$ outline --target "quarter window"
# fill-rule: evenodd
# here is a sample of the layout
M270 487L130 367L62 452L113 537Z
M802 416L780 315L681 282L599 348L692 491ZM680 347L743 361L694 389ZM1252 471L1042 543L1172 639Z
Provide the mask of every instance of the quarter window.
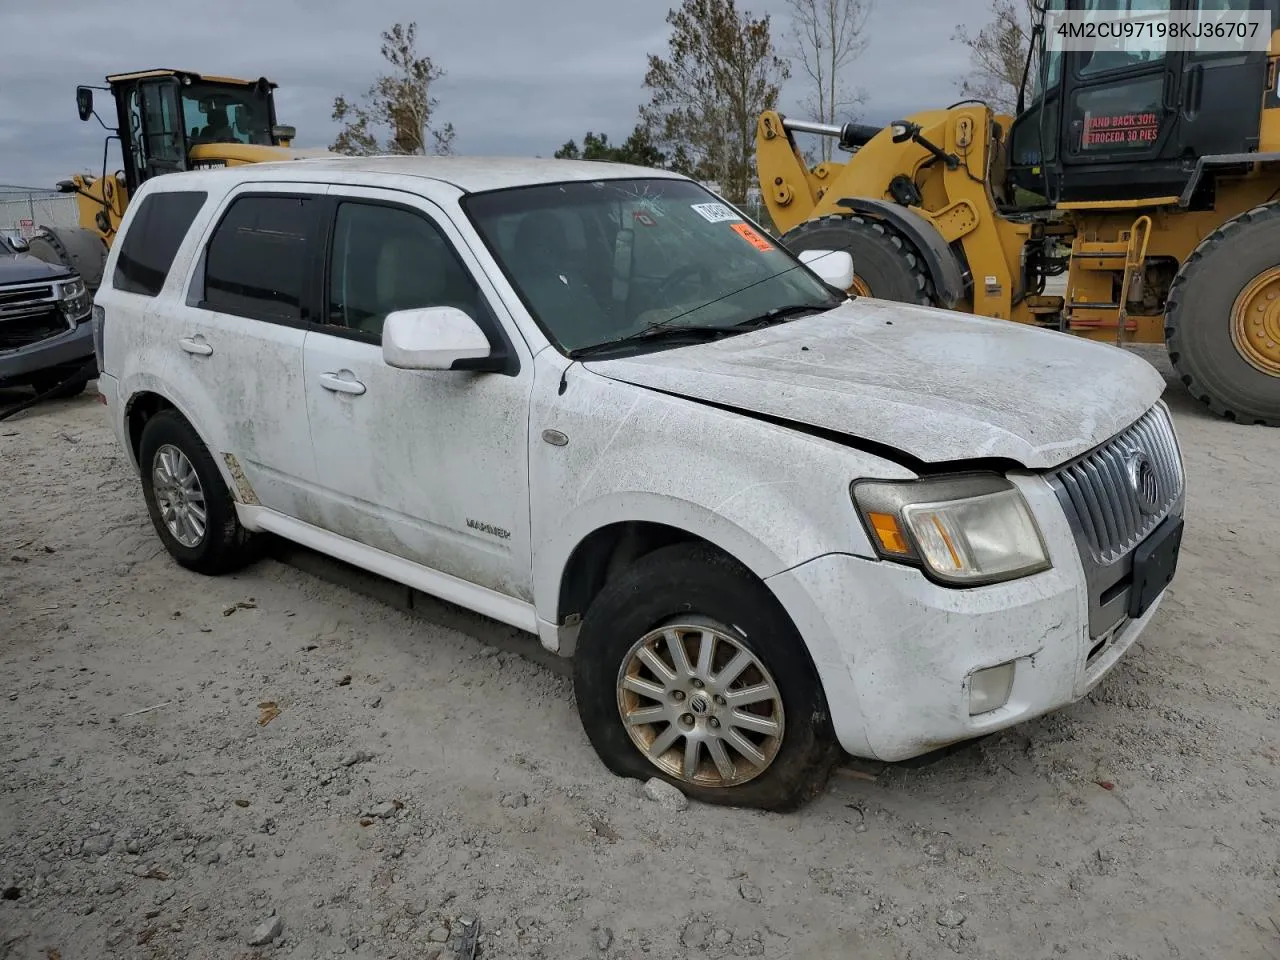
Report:
M142 201L122 242L113 273L112 285L114 289L154 297L162 289L173 261L185 235L208 195L202 191L163 191L149 194Z
M329 272L328 321L379 338L386 315L397 310L436 306L454 306L482 323L483 299L476 282L439 229L424 216L401 208L360 202L343 202L338 206Z
M305 296L310 236L317 199L296 196L242 196L232 202L209 242L206 265L202 306L223 312L268 320L305 320Z

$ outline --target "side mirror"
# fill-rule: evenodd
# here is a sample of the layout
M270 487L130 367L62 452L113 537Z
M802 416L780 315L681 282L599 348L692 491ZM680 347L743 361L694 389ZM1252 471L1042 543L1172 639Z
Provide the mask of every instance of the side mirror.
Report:
M383 361L393 367L404 369L431 370L476 369L475 362L490 358L491 350L488 338L475 321L462 310L452 307L425 307L391 312L385 319L382 334Z
M805 250L798 253L798 258L827 284L845 292L853 285L855 274L853 259L849 253L842 251L818 250Z
M83 121L87 121L93 114L93 91L88 87L82 86L78 86L76 90L76 101L79 118Z
M27 239L22 237L14 237L9 242L13 249L19 253L26 253L29 249L29 243Z

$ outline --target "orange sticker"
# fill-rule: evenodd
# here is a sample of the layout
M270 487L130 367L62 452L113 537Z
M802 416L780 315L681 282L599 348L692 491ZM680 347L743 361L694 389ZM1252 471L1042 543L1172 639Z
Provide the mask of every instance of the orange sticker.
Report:
M767 252L773 249L772 244L767 240L755 231L748 224L741 222L731 224L732 229L754 246L758 250L762 252Z

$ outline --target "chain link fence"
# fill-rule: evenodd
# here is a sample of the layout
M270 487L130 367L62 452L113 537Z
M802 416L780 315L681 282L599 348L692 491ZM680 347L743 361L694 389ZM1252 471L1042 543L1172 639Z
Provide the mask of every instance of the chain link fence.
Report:
M0 235L12 240L30 238L38 225L62 227L73 227L79 224L78 210L75 197L46 189L0 185Z

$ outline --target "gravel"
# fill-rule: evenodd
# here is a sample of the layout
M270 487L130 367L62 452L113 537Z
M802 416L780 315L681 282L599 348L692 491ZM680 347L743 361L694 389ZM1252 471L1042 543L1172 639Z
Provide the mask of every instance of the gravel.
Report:
M580 727L565 669L507 628L416 596L414 614L268 558L237 574L212 580L184 571L163 552L93 392L42 405L6 421L0 445L0 950L2 960L328 958L454 958L478 921L477 958L791 957L1154 958L1158 956L1280 957L1280 773L1280 669L1274 612L1280 518L1256 505L1280 474L1280 433L1204 418L1178 389L1169 392L1189 466L1189 522L1178 580L1147 635L1081 704L907 766L858 763L797 814L781 816L691 802L679 791L617 779L597 760Z

